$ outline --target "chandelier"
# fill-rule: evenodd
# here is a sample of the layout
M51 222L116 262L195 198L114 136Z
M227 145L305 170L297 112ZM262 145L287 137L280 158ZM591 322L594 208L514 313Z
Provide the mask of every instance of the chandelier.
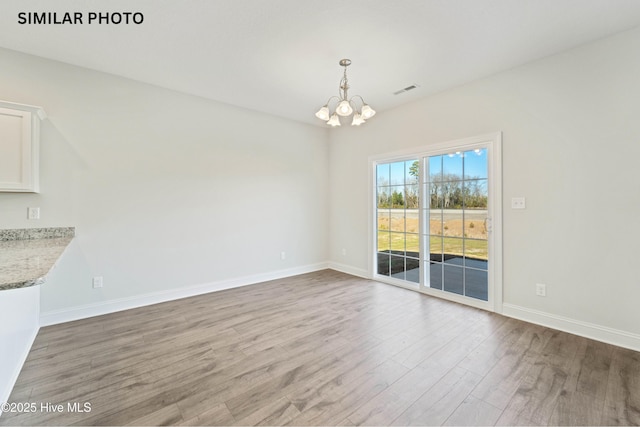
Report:
M351 59L343 59L339 61L339 65L344 67L344 73L339 86L339 95L330 97L326 104L315 113L316 117L324 121L329 125L333 127L342 125L338 116L346 117L353 114L351 126L358 126L376 114L375 110L365 103L362 97L358 95L348 98L348 91L349 88L347 74L347 68L351 63ZM335 100L336 102L334 112L331 113L329 106ZM360 106L360 110L358 112L358 106Z

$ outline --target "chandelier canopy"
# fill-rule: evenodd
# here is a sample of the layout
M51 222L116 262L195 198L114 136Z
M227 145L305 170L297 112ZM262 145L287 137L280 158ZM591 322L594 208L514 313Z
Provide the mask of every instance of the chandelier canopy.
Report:
M359 126L377 113L366 103L360 95L355 95L349 98L348 93L349 88L347 74L347 68L351 63L351 59L343 59L339 61L339 65L345 68L339 87L339 95L330 97L326 104L316 112L315 116L333 127L341 126L339 116L345 117L353 115L351 126ZM333 113L331 113L330 104L335 105Z

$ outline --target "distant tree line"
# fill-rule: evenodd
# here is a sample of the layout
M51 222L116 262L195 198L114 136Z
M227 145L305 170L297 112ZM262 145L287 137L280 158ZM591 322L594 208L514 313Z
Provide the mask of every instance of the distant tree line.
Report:
M462 177L458 175L450 174L431 176L430 197L431 207L436 208L460 209L463 208L487 208L486 180L479 181L475 179L462 181Z
M486 180L479 180L472 178L463 181L461 175L451 174L439 174L431 176L429 189L430 205L433 208L459 209L464 208L487 208ZM409 181L403 186L389 186L384 182L379 182L377 200L379 208L389 208L396 209L400 208L415 209L419 208L418 201L419 190L418 183L418 165L416 161L409 170Z
M414 186L410 185L405 185L403 193L394 188L393 193L386 190L394 187L378 187L383 191L379 191L378 196L378 208L391 208L398 209L396 208L418 209L418 196L417 185Z

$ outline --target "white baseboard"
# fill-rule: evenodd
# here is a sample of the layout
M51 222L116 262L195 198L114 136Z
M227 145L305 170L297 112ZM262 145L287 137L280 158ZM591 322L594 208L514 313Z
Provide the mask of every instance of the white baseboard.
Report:
M370 278L368 271L363 269L358 268L347 265L334 262L329 262L328 268L341 272L352 275L367 279L371 279Z
M107 301L79 306L66 309L40 313L40 326L46 326L68 322L116 312L180 299L228 289L235 288L321 270L328 268L328 263L324 262L304 266L236 278L181 288Z
M502 314L506 316L547 327L559 330L621 347L627 348L636 351L640 351L640 335L599 325L568 318L515 305L504 303Z

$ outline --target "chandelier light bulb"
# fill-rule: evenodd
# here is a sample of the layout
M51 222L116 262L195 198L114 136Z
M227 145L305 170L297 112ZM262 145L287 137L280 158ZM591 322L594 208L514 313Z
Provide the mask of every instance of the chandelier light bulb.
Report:
M330 119L330 114L329 109L327 105L326 105L321 108L315 113L315 116L320 119L326 121Z
M335 112L327 122L327 124L333 127L340 126L341 124L338 116Z
M361 113L362 116L365 120L370 118L374 116L376 113L369 105L365 104L362 108Z
M336 113L341 116L348 116L353 113L353 109L348 101L346 99L341 101L338 105L336 109Z
M354 126L359 126L364 123L365 123L365 121L362 117L361 114L356 112L353 117L353 119L351 125Z

